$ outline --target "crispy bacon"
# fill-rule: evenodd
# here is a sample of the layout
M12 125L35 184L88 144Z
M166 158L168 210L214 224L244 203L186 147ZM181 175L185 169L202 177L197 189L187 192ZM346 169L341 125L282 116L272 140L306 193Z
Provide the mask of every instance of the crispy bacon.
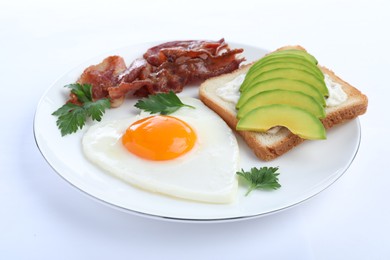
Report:
M238 68L244 58L236 58L236 54L242 53L243 49L230 49L224 39L217 41L176 41L164 43L151 48L146 51L142 58L136 59L127 69L122 58L118 56L111 56L102 61L102 63L88 67L83 73L78 81L79 84L88 83L93 85L93 99L99 99L105 97L109 97L114 108L121 104L128 93L141 97L156 93L173 91L176 93L182 91L184 86L190 83L206 79L215 76L230 72ZM69 102L77 103L77 98L71 95Z
M221 40L217 41L196 41L192 40L188 41L174 41L161 44L153 47L147 50L143 57L153 66L159 66L166 61L173 62L178 57L182 57L187 56L191 58L199 57L202 54L207 54L213 56L217 55L217 53L228 46L222 38Z
M109 96L108 88L118 86L119 81L118 76L126 70L126 65L122 57L118 56L109 56L100 63L99 64L90 66L84 70L80 77L77 81L77 83L82 84L92 84L92 96L93 100L101 99ZM77 97L71 93L68 101L75 104L79 104Z
M174 91L175 93L181 92L184 86L190 83L209 78L215 76L230 72L238 68L240 64L244 59L237 59L236 54L242 53L243 49L235 49L231 50L223 39L216 41L177 41L164 43L153 47L147 50L143 57L150 66L141 70L143 77L133 81L124 80L131 85L123 84L118 86L119 89L111 88L109 90L111 98L116 97L119 92L124 93L135 90L134 95L139 96L145 96L156 93Z

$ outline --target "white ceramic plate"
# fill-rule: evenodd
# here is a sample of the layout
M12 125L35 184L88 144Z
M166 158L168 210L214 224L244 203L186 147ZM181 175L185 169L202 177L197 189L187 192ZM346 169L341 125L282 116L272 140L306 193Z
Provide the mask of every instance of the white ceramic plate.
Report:
M332 184L346 171L353 160L358 150L360 141L360 125L357 119L333 128L329 131L325 141L306 141L285 155L271 162L266 163L258 160L247 147L241 139L237 136L240 148L240 168L247 169L264 166L279 166L281 188L274 191L255 191L245 198L246 186L240 184L236 200L233 204L220 205L200 203L176 199L138 189L113 177L91 164L84 156L81 149L81 139L88 126L94 123L88 123L80 132L62 138L56 124L56 118L50 114L65 103L69 90L62 87L68 84L73 83L87 66L98 63L109 55L120 55L125 58L127 64L139 57L150 47L158 43L150 43L131 46L99 56L84 63L67 73L51 86L43 96L37 108L34 121L34 131L36 142L42 154L55 171L68 182L78 189L102 202L131 213L152 217L181 221L225 221L252 218L279 211L290 207L306 200L317 194ZM107 111L102 120L109 120L127 115L136 114L136 110L133 106L136 100L130 99L119 108ZM256 47L240 44L231 44L232 47L242 47L245 51L243 55L250 61L260 58L267 52ZM197 87L188 87L178 96L190 96L197 97Z

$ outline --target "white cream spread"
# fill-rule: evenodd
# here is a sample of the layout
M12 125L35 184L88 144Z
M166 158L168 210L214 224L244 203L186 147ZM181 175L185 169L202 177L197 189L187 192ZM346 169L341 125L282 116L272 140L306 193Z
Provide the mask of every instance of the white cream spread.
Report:
M326 100L326 105L329 107L336 106L346 101L348 97L346 93L343 90L341 85L331 79L329 75L325 74L324 73L325 78L324 79L329 92L329 96Z
M240 97L240 94L239 89L245 78L246 74L241 74L221 87L217 88L216 93L220 98L227 102L229 102L235 104L237 103Z
M268 129L266 133L270 134L274 134L278 133L281 128L280 126L275 126L271 128L269 129Z

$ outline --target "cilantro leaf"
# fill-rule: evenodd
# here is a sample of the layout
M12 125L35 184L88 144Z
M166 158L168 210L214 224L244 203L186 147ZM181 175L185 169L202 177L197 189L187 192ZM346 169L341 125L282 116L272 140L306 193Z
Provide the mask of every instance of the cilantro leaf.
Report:
M106 98L95 101L92 100L92 86L89 84L71 84L64 86L70 88L71 88L71 93L75 94L82 105L78 105L71 103L66 103L51 114L58 117L56 123L61 132L62 136L76 132L80 129L82 129L88 117L92 117L92 120L101 121L101 120L106 108L110 108L110 101Z
M170 114L176 111L182 107L187 107L194 108L193 106L187 105L182 103L181 101L173 91L168 92L170 93L160 93L153 95L149 95L149 97L139 100L134 106L140 109L152 113L150 114L160 113L161 115L165 115Z
M245 196L247 196L252 190L257 189L277 189L281 187L281 186L278 181L278 177L279 173L277 173L278 169L278 167L262 167L258 169L254 167L249 172L245 172L242 168L241 172L237 172L236 174L240 176L246 180L249 184L249 188Z

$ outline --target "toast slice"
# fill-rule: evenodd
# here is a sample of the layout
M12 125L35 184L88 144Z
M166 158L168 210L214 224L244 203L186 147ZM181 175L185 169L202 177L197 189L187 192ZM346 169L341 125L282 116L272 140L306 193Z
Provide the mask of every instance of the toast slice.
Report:
M266 132L242 131L237 131L259 159L267 161L274 159L287 152L305 140L292 133L285 127L281 127L277 132L270 131ZM347 99L340 104L333 106L329 106L325 107L326 117L320 121L322 122L327 130L333 126L355 118L365 113L367 109L368 103L367 97L354 87L340 78L332 71L322 66L319 66L323 73L328 75L333 82L340 84L343 90L347 95ZM206 105L214 111L235 131L238 120L236 117L237 111L233 102L229 102L223 99L216 93L217 89L232 81L239 76L247 72L252 64L242 66L242 67L231 73L218 76L207 80L201 84L199 91L199 97ZM289 49L293 48L300 49L304 49L300 46L287 46L279 49Z

